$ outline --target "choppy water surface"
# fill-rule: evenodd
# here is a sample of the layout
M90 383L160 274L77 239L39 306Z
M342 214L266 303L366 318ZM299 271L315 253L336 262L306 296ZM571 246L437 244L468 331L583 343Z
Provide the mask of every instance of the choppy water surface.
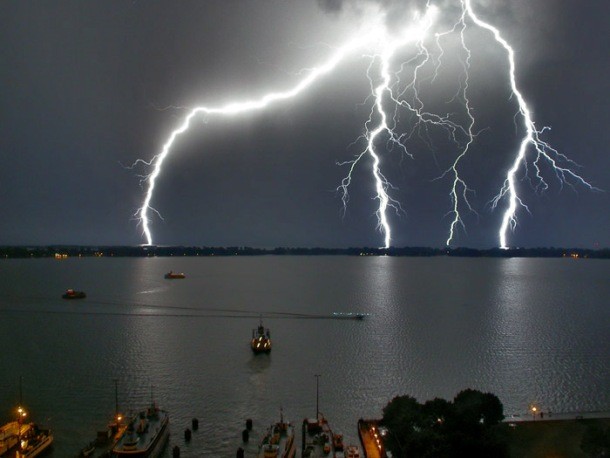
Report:
M150 401L151 384L158 404L170 412L172 428L171 446L180 445L183 456L235 456L246 417L254 420L253 444L267 425L278 418L281 405L286 417L297 423L315 415L315 374L320 374L320 409L349 442L357 442L356 423L360 417L379 417L384 406L394 395L410 394L422 401L438 396L449 399L466 386L498 394L508 414L525 412L532 401L552 412L610 410L610 262L601 260L350 257L264 257L222 258L90 258L62 260L1 260L0 272L0 421L8 421L19 397L19 379L22 375L24 400L33 419L55 430L54 457L73 456L105 426L114 411L114 381L118 378L120 410L138 409ZM275 343L271 355L253 356L248 344L261 313ZM333 311L370 313L364 321L331 319ZM68 287L87 291L86 300L61 300L61 293ZM182 435L193 417L199 418L199 429L187 446ZM165 280L162 275L169 270L186 272L186 280Z

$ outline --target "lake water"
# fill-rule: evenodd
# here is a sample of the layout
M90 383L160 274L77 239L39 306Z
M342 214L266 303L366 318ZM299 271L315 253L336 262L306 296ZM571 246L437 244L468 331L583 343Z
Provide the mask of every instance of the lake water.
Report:
M336 431L343 432L347 443L357 443L356 420L380 417L383 408L395 395L411 394L421 401L438 397L450 399L466 387L496 393L504 405L506 414L524 414L533 402L544 411L563 412L610 410L610 262L602 260L351 257L265 257L147 258L93 258L1 260L0 269L0 421L9 421L19 400L19 376L23 377L23 402L30 411L30 419L51 427L55 434L54 457L72 457L107 424L115 409L114 379L118 379L120 409L125 412L146 406L152 391L159 405L170 412L172 433L166 457L174 445L180 445L183 457L234 457L247 417L254 421L251 449L268 424L278 419L281 406L286 417L299 425L304 418L316 416L316 373L319 377L320 408ZM253 355L248 342L261 313L275 344L270 355ZM60 298L67 287L87 291L87 299L67 301ZM333 311L370 313L365 320L332 319ZM200 424L189 445L184 443L183 432L196 416ZM185 280L165 280L162 275L170 270L187 273Z

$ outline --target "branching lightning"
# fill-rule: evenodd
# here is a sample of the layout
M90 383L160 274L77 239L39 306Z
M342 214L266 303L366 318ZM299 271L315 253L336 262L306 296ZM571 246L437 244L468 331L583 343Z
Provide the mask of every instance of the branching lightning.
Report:
M513 230L516 226L516 219L515 215L518 204L527 208L518 195L515 181L517 172L522 164L526 164L526 155L529 147L534 147L536 158L533 162L537 177L544 188L548 187L541 174L538 162L542 159L546 160L552 167L557 177L561 183L570 183L568 176L592 190L596 189L577 174L568 168L559 165L559 160L574 164L568 158L560 153L539 137L545 129L536 129L530 110L516 83L514 50L501 35L498 29L480 19L474 12L470 0L464 0L463 6L474 23L478 26L491 32L494 38L506 51L509 63L509 76L511 91L516 98L526 131L514 160L513 164L507 173L506 179L498 194L492 201L494 209L503 197L508 196L508 207L504 214L498 236L501 248L507 249L507 233L510 226Z
M156 182L162 171L163 164L179 137L188 131L194 118L198 116L235 116L252 111L263 110L273 104L302 95L310 86L334 70L349 55L359 50L366 50L370 59L367 74L370 83L372 106L361 138L364 144L360 152L350 161L339 164L347 166L347 175L338 187L345 209L349 199L348 191L352 183L352 173L365 157L369 159L378 207L376 211L379 231L383 234L385 247L389 248L393 239L387 212L391 209L399 213L403 210L398 200L390 196L390 190L394 189L382 171L382 152L397 149L411 158L415 157L408 147L408 141L416 136L434 152L430 131L443 130L455 146L454 158L438 179L449 177L451 184L449 191L450 209L447 214L451 216L447 245L452 243L458 226L466 229L460 210L475 212L468 197L472 191L460 174L461 163L472 148L476 140L474 111L469 98L472 50L468 47L465 31L472 25L490 32L493 38L506 53L511 94L517 102L518 112L525 132L502 186L491 203L493 209L506 200L507 205L498 234L500 247L507 248L507 232L517 226L516 213L519 206L527 208L517 192L516 174L522 167L527 171L527 151L533 151L535 160L531 161L538 189L544 190L548 187L539 164L544 160L553 170L560 183L579 184L591 189L596 189L569 167L576 165L540 137L546 128L536 129L529 107L517 85L514 50L495 27L479 18L474 11L470 0L460 0L460 13L449 30L431 33L440 11L429 1L424 15L414 15L413 25L396 32L390 32L377 17L369 26L370 32L357 34L355 38L335 50L325 63L308 71L303 79L290 89L283 92L273 92L254 100L239 101L219 107L200 106L192 109L177 128L171 134L159 153L149 161L139 160L133 166L142 164L153 169L151 173L141 178L146 190L144 201L134 216L142 223L143 233L149 245L153 243L149 215L149 210L159 214L151 205ZM442 41L451 36L457 37L463 55L460 59L463 71L453 101L459 101L462 107L462 114L449 113L439 114L427 110L419 91L419 85L427 68L432 68L431 82L435 82L443 65L444 50ZM406 130L401 119L405 114L414 120ZM428 47L433 36L436 53Z

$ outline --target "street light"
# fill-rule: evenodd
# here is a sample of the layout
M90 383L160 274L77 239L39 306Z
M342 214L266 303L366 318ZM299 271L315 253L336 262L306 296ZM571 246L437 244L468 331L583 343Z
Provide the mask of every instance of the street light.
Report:
M532 405L531 409L533 417L534 421L535 420L537 411L538 410L536 406L534 405Z

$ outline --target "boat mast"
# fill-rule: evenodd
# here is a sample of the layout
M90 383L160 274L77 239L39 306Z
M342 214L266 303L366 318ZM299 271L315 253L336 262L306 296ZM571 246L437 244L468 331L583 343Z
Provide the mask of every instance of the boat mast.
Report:
M113 379L115 386L115 417L118 416L119 411L118 400L118 379L114 378L116 379Z
M319 418L319 377L322 375L318 374L314 374L314 376L316 379L316 420L320 419Z

